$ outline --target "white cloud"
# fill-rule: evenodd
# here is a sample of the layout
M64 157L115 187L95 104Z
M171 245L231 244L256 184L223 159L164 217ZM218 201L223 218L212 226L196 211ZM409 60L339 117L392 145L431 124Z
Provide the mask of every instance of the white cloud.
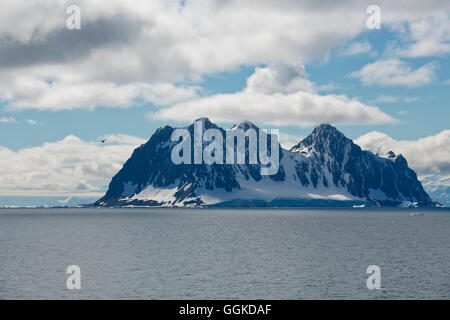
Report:
M253 94L241 92L234 94L220 94L172 106L174 107L165 108L149 114L149 119L168 120L183 122L193 120L200 117L206 116L217 122L233 123L239 120L250 120L271 125L284 126L291 125L306 126L324 122L336 124L372 124L393 123L397 121L383 112L378 107L368 106L354 99L350 99L343 95L318 95L305 92L299 92L291 94L276 94L270 95L257 93Z
M385 134L376 131L370 132L356 139L354 142L364 149L380 154L385 154L390 151L392 151L397 154L402 154L407 160L409 165L420 174L438 173L439 174L450 174L450 130L445 130L437 134L416 140L396 140Z
M240 120L249 120L270 125L285 126L289 125L302 126L317 124L324 122L338 124L370 124L393 123L397 121L375 106L368 106L355 99L351 99L344 95L319 95L315 93L313 84L308 81L302 68L289 72L283 67L276 67L256 68L255 73L248 78L246 87L243 91L231 94L218 94L180 103L170 107L161 109L148 115L150 119L165 120L171 120L180 122L191 121L200 117L207 117L217 122L233 123Z
M338 53L343 56L353 56L363 54L370 52L372 48L369 42L365 41L367 42L354 42L349 45Z
M395 53L399 56L412 57L414 58L421 57L444 56L450 54L450 25L449 12L444 10L428 15L426 15L414 21L411 21L407 28L401 29L401 33L406 39L406 44L400 45L395 49Z
M9 117L3 117L1 118L0 119L0 123L14 123L18 122L13 118Z
M111 135L105 136L105 143L84 141L75 136L71 135L59 141L44 144L40 146L13 151L0 145L0 195L66 195L77 194L96 195L104 191L102 187L108 183L113 175L121 168L125 160L129 158L133 149L145 141L136 137L125 135Z
M364 27L364 16L357 15L350 21L342 15L349 9L330 3L326 12L318 11L313 4L303 4L288 1L283 5L269 1L248 2L236 1L211 1L206 4L196 0L185 2L156 0L152 1L137 0L131 3L120 1L78 1L82 16L82 29L74 31L65 29L65 9L71 1L18 1L2 6L0 29L0 67L2 74L0 81L0 97L9 102L9 107L15 109L33 108L43 110L83 108L91 109L97 106L126 107L135 104L136 100L143 99L161 105L175 103L195 95L195 88L168 88L169 84L190 79L200 80L203 74L234 70L243 64L278 63L304 61L317 58L327 53L334 46L355 36ZM329 23L323 24L324 18Z
M268 65L302 63L325 58L333 49L341 46L366 31L366 9L370 1L274 1L231 1L214 0L206 2L198 0L185 1L147 0L123 1L115 0L77 1L82 13L82 30L66 30L66 7L74 2L67 0L18 0L14 1L0 0L0 71L0 97L7 100L12 108L32 108L50 110L81 108L92 108L100 105L116 107L125 107L141 99L163 105L177 102L192 97L192 88L178 87L167 91L163 88L147 88L144 84L174 84L193 79L198 81L203 75L236 70L243 65ZM449 11L449 1L407 1L386 1L379 1L383 16L383 25L410 24L429 16ZM367 51L370 44L357 42L349 45L349 55ZM419 27L412 26L413 33L420 34ZM178 96L175 102L172 96Z
M167 83L133 83L120 85L110 82L101 82L95 83L91 82L83 83L49 82L41 78L30 76L17 76L10 79L0 76L0 98L8 103L6 108L10 110L28 109L51 110L69 110L77 108L81 108L92 109L97 106L118 107L129 107L136 103L138 99L153 103L158 106L170 104L191 99L197 96L198 87L189 87L177 86Z
M414 69L406 63L397 59L390 59L388 60L383 60L368 64L358 71L351 73L352 77L358 78L366 85L376 85L399 86L416 87L428 84L435 79L435 71L438 65L434 62L428 63L419 68Z
M303 137L295 135L288 134L286 133L280 132L278 138L279 138L279 142L282 147L289 150L290 148L298 143L303 140Z
M256 67L254 72L247 80L247 84L245 92L250 93L259 93L270 94L279 93L288 94L303 91L313 93L316 91L313 83L308 80L308 76L303 65L299 64L285 65L287 64L276 64L278 65L261 68L262 67Z

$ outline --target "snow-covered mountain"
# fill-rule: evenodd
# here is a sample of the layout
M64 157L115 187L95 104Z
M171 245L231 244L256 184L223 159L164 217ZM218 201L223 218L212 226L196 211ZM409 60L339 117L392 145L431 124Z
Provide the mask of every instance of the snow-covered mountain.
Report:
M352 206L356 205L379 206L434 206L435 204L424 190L414 171L409 168L404 157L391 152L385 157L378 156L368 151L364 151L331 125L323 124L314 129L310 135L289 150L279 147L279 171L272 175L261 175L260 164L187 164L175 164L171 158L172 148L178 143L170 140L175 128L168 126L159 128L147 142L136 149L120 171L113 177L106 194L93 205L98 206ZM216 129L225 135L227 131L202 117L203 129ZM246 121L228 130L258 128L250 122ZM190 134L194 135L194 123L186 128Z
M0 208L21 208L25 207L34 208L59 207L73 207L84 206L96 200L96 198L89 196L84 197L60 196L0 196Z
M419 178L425 190L430 196L434 200L440 203L445 206L450 207L450 175L431 174L420 177Z

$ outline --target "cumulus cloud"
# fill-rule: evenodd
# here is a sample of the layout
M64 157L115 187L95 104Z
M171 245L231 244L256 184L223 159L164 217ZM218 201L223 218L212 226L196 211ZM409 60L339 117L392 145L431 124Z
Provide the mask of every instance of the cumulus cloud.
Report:
M425 64L421 67L414 69L405 62L395 59L390 59L388 60L383 60L368 64L358 71L351 73L352 77L358 78L366 85L376 85L399 86L416 87L428 84L436 78L435 71L437 67L437 63L433 62Z
M200 79L203 74L232 70L244 64L254 64L287 61L303 61L323 55L334 45L352 37L362 28L364 18L356 15L353 21L345 20L341 13L345 10L331 2L326 13L317 11L311 3L302 5L288 1L283 5L271 2L211 1L206 4L196 0L185 2L156 0L152 1L77 1L81 9L82 30L67 30L65 9L71 1L33 1L19 0L2 6L0 29L0 99L7 101L9 109L29 109L52 110L82 108L92 109L97 106L126 107L134 104L141 99L159 105L171 104L191 98L196 93L194 88L180 87L170 87L173 83L189 79ZM329 24L320 23L328 17Z
M308 80L308 76L303 65L299 64L277 64L277 65L265 67L257 67L252 75L247 80L247 85L245 89L245 93L259 93L270 94L279 93L288 94L303 91L313 93L316 91L313 83Z
M158 0L152 1L137 0L130 3L119 1L78 1L82 15L82 30L74 32L65 30L65 10L71 1L33 1L19 0L4 7L0 35L7 39L8 48L20 45L41 45L49 42L58 46L62 41L57 40L61 32L71 39L64 42L69 48L85 47L83 53L57 50L63 60L69 61L81 54L92 61L106 57L113 59L126 57L123 48L134 48L119 65L111 65L110 74L120 72L123 79L127 74L136 73L149 78L156 76L173 76L184 71L196 73L227 70L245 63L261 63L315 59L343 40L349 39L365 28L365 16L357 13L365 12L365 4L338 4L327 0L326 11L320 10L322 6L310 1L301 2L285 1L281 3L270 1L208 1L207 5L203 1L195 0L183 2ZM43 61L42 54L29 54L28 64ZM95 69L91 73L108 71ZM15 21L26 21L19 25Z
M132 150L144 142L141 138L125 135L109 135L104 137L105 143L85 141L73 135L70 135L59 141L46 143L40 146L13 151L5 147L0 146L0 195L69 195L73 194L98 195L103 192L103 188L111 178L122 166L124 162L131 154Z
M406 44L397 45L393 50L398 56L411 57L415 58L419 57L442 56L448 55L450 52L450 24L449 13L448 11L442 10L410 22L410 23L407 27L400 29L400 32L405 39Z
M147 89L145 84L167 84L182 83L186 80L200 80L203 75L235 70L243 65L268 65L302 63L325 58L331 51L366 31L366 9L370 1L280 1L261 0L257 1L217 0L205 2L201 0L181 1L153 0L121 1L117 0L77 1L81 9L82 30L67 30L66 25L66 8L73 2L68 0L18 0L14 1L0 0L1 10L0 17L0 97L8 102L10 108L31 108L53 110L103 106L122 107L131 105L142 99L161 105L174 103L192 96L192 88L182 87L167 91L158 86ZM449 1L406 1L379 1L383 11L383 25L412 24L423 18L448 10L450 6ZM349 55L368 51L368 43L354 43L349 46ZM310 84L304 79L298 83L291 83L293 87ZM415 34L420 34L419 25L411 27ZM178 95L176 102L170 99ZM438 41L447 39L443 35Z
M248 78L246 87L243 91L231 94L218 94L180 103L170 107L161 109L148 115L151 120L169 120L183 122L206 116L217 122L233 123L239 120L250 120L270 125L285 126L289 125L306 126L325 122L336 124L370 124L393 123L397 121L376 107L366 105L355 99L351 99L344 95L319 95L315 93L314 85L306 79L306 75L303 68L298 67L290 71L289 66L279 67L273 67L256 68L255 73Z
M395 119L373 106L368 106L354 99L349 98L343 95L318 95L305 92L299 92L291 94L283 94L279 93L271 95L258 93L252 94L241 92L234 94L221 94L175 105L169 108L165 108L149 114L149 119L168 120L182 122L206 116L217 122L233 123L239 120L250 120L270 125L283 126L291 125L306 126L324 122L336 124L371 124L394 123Z
M10 110L30 109L49 110L68 110L79 108L92 109L97 106L118 107L129 107L138 102L138 100L152 103L158 106L170 104L191 99L197 96L198 88L195 87L177 86L167 83L134 83L119 85L112 82L100 82L96 83L90 82L85 83L63 82L58 81L52 82L37 77L29 76L16 76L9 79L5 76L0 76L0 100L4 100L7 104L6 108Z
M385 154L390 151L392 151L397 154L402 154L407 160L409 165L420 174L450 174L450 130L445 130L437 134L416 140L396 140L386 134L376 131L370 132L356 139L354 142L364 149L380 154Z

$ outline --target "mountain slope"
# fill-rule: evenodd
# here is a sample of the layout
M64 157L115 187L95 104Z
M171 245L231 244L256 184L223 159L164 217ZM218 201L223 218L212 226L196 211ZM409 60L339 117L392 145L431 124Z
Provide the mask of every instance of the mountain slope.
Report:
M450 207L450 176L446 175L436 174L429 174L419 178L425 190L430 196L434 200L445 206Z
M347 206L364 204L374 206L430 206L434 205L429 196L423 189L414 171L409 168L406 161L402 156L391 153L386 158L380 157L368 151L364 151L332 126L324 124L319 126L307 137L289 150L282 149L279 145L279 169L275 175L261 175L261 164L217 164L173 164L171 157L172 148L178 143L170 140L175 128L168 126L158 129L148 142L136 149L120 171L114 176L104 197L96 202L95 206L287 206ZM225 137L226 131L202 117L203 132L207 129L218 129ZM229 130L259 129L247 120ZM195 128L193 124L186 128L193 137ZM247 140L246 151L248 157L249 148ZM225 155L226 147L224 141L223 151Z

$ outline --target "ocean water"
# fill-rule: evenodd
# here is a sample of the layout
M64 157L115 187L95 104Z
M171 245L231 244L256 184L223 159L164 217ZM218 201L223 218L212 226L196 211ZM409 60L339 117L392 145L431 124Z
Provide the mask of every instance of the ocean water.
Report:
M0 211L0 299L342 299L450 299L450 211L445 210L253 209L5 209ZM81 290L66 289L66 267L77 264L81 270ZM379 265L381 272L381 289L369 290L366 285L368 265ZM411 216L412 212L424 214Z

